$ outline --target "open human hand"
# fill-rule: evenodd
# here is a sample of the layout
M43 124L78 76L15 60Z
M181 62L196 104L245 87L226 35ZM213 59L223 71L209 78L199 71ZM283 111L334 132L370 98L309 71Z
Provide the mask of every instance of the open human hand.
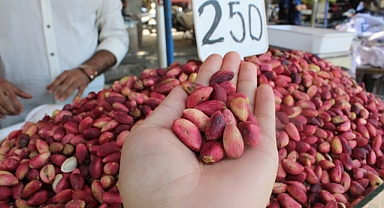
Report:
M256 65L246 62L241 62L239 54L230 51L223 58L216 54L208 57L200 67L196 82L207 85L212 74L222 68L234 70L235 76L232 81L237 85L237 92L245 94L249 97L250 107L257 117L261 132L259 143L254 147L246 147L241 158L234 160L226 158L213 165L203 164L193 151L186 147L172 131L172 125L174 120L181 117L188 94L180 87L176 87L154 111L150 116L132 130L123 145L119 178L119 190L125 207L131 207L261 207L265 207L269 201L277 170L278 160L275 133L275 115L274 94L270 86L262 85L257 88L257 80Z
M0 77L0 118L5 118L6 115L17 115L21 113L24 109L18 98L19 97L23 98L28 99L32 97L33 96L23 91L17 87L13 84L9 82L5 79Z
M50 94L54 94L54 98L57 100L63 101L67 99L76 89L78 94L74 97L81 97L83 93L85 88L87 87L90 82L88 77L79 69L73 69L71 70L67 70L65 71L61 74L50 84L46 87Z

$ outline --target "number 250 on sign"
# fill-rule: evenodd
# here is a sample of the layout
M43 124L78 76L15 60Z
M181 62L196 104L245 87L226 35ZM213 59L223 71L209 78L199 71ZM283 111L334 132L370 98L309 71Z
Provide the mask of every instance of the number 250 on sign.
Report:
M211 54L216 53L223 55L229 51L237 51L240 55L245 56L260 54L265 52L268 48L268 43L266 27L264 0L243 0L239 1L217 0L210 0L206 1L200 0L193 0L193 11L195 30L196 40L200 59L205 60L205 58Z

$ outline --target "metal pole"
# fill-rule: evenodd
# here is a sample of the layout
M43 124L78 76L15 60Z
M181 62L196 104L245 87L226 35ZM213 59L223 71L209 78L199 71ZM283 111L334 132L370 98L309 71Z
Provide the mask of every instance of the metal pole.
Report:
M327 19L328 14L329 4L328 0L326 0L325 4L324 15L324 22L323 27L326 28L327 28L327 21L328 17Z
M313 0L312 13L311 17L311 21L310 25L311 27L315 27L317 14L318 0Z
M270 3L271 5L271 0L264 0L264 5L265 3L264 7L265 5L265 13L267 16L267 23L269 20L269 12L271 12L269 8Z
M168 67L167 62L166 43L165 31L164 16L164 11L163 2L162 0L158 0L156 6L156 19L157 37L158 55L159 67L161 68Z
M169 65L174 62L174 48L172 32L172 21L171 4L171 0L165 0L164 3L165 22L166 34L166 39L167 57L167 61L168 65Z

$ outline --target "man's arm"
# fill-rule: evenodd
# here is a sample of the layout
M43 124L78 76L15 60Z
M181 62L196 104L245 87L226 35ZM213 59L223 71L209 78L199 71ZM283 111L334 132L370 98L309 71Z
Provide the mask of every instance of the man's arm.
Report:
M97 76L105 72L116 64L117 61L115 55L110 52L106 50L100 50L95 53L91 58L82 64L79 68L83 73L89 77L91 82L96 76Z
M119 65L121 61L125 56L128 50L129 39L128 38L127 29L126 31L124 20L121 13L122 7L122 2L119 0L104 0L100 9L97 19L96 24L99 29L99 44L97 48L97 51L94 56L85 62L83 64L80 68L87 72L86 68L92 69L98 75L106 71L111 68L115 68Z
M296 2L295 8L297 11L301 11L307 9L306 5L304 4L299 0L295 0Z
M47 86L47 90L52 94L55 94L54 98L63 101L69 97L74 91L78 90L76 97L81 97L85 89L93 78L112 68L116 68L127 53L129 40L127 32L125 28L124 20L121 13L122 4L120 0L104 0L98 11L96 25L99 30L99 44L94 55L80 66L74 69L67 70L57 77L54 82Z
M74 69L68 70L65 71L61 74L49 85L45 88L52 94L55 94L54 98L63 101L69 97L77 88L78 91L76 97L81 97L85 89L92 80L99 75L103 73L112 67L116 62L116 57L111 52L104 50L100 50L95 53L91 58L86 61L80 66Z
M97 21L96 23L99 29L99 44L97 47L97 51L104 50L108 51L114 55L116 59L116 61L112 68L116 68L120 63L125 56L128 50L129 40L123 17L121 12L122 4L120 0L104 0L102 7L98 15Z
M299 4L301 5L296 5L296 7L295 7L297 11L301 11L307 9L306 5L304 4Z

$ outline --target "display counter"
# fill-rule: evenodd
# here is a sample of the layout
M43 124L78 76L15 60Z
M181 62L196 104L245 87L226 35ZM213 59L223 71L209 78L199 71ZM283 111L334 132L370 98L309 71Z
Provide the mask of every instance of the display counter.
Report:
M364 208L376 208L383 207L384 205L384 184L382 184L372 192L366 196L363 200L358 203L355 207Z
M374 94L382 99L384 98L384 75L383 77L384 72L384 68L369 66L360 66L356 67L356 77L358 81L361 81L365 83L366 90L373 93Z

